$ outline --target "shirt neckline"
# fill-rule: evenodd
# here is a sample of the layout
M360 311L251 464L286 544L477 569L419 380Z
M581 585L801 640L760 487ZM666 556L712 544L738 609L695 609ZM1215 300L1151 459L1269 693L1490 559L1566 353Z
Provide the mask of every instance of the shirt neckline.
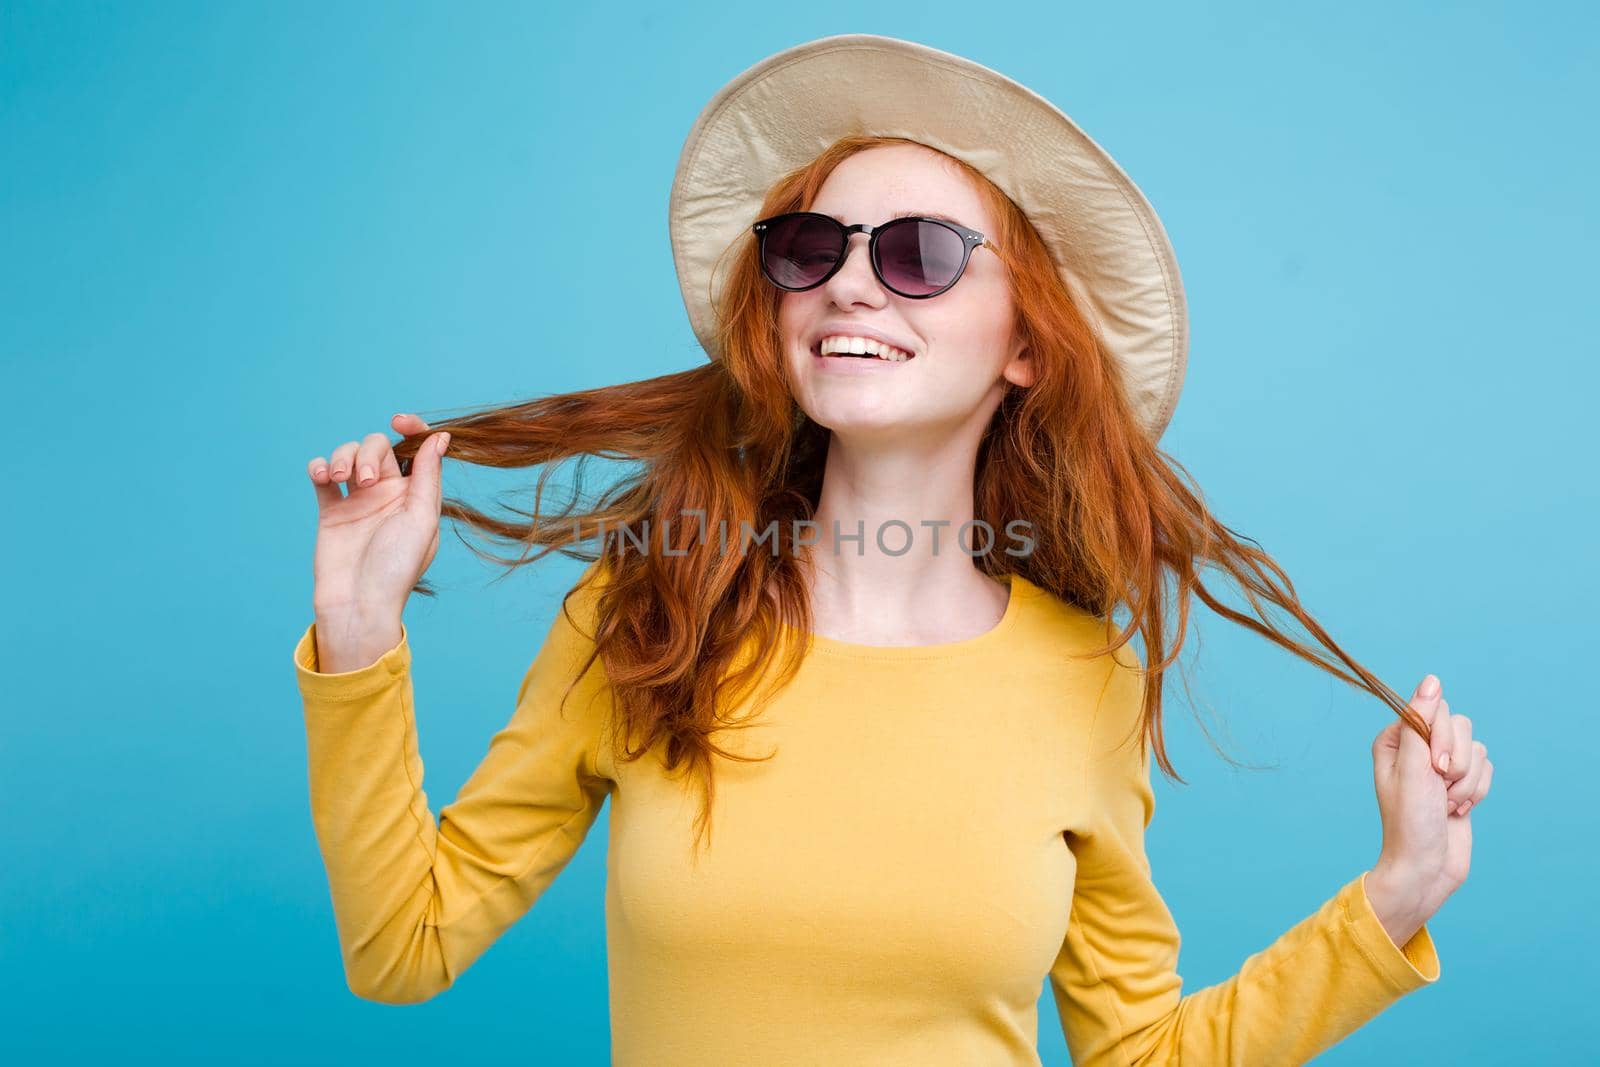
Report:
M981 653L998 644L1014 628L1021 614L1022 599L1033 587L1020 573L1007 575L1008 595L1005 611L997 624L981 634L956 641L924 645L885 646L854 643L814 633L805 633L783 622L778 623L786 636L810 641L809 651L831 656L865 660L892 661L944 659Z

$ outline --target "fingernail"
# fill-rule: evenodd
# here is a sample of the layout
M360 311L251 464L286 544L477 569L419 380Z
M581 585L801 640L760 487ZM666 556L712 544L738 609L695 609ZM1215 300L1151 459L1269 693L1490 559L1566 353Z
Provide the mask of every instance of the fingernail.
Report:
M1459 807L1456 813L1458 815L1464 815L1469 811L1474 802L1469 800Z
M327 467L319 467L314 470L314 475L319 476L324 475L327 471Z
M444 431L441 435L441 441L440 448L441 452L447 448L450 442L450 434Z
M360 474L360 480L363 485L374 478L373 470L368 466L362 466Z
M1441 773L1448 772L1450 764L1450 753L1444 753L1439 757L1438 766Z
M1425 699L1432 699L1438 695L1440 691L1440 683L1436 676L1429 674L1425 678L1419 687L1418 694Z

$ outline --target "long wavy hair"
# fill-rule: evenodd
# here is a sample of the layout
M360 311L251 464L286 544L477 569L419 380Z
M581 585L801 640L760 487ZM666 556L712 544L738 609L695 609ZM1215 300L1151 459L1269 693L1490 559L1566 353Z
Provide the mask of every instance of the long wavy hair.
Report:
M463 528L520 551L504 557L464 541L475 554L511 570L555 552L594 564L589 577L604 575L594 621L594 648L579 677L599 658L615 703L609 737L618 761L635 761L660 744L666 770L693 772L705 789L695 840L709 842L715 794L714 757L754 760L714 744L714 732L749 724L722 712L755 693L759 679L775 666L772 693L793 677L804 650L780 639L783 624L805 633L813 628L803 545L795 543L795 522L810 519L819 499L828 432L800 411L788 387L778 327L780 292L759 274L754 236L746 231L717 261L732 263L716 308L721 358L700 367L639 381L550 396L446 419L430 426L451 431L450 460L499 468L540 467L532 510L500 518L446 497L442 513ZM1163 677L1184 644L1192 598L1383 702L1425 739L1428 726L1398 694L1349 656L1305 610L1285 572L1253 541L1214 518L1186 469L1149 439L1132 414L1118 365L1063 284L1049 250L1022 211L999 188L966 162L936 153L963 171L989 207L1016 311L1015 324L1036 368L1031 387L1008 386L979 445L973 517L999 530L1008 517L1027 516L1035 544L1031 554L985 553L974 563L993 577L1010 572L1107 621L1107 643L1085 656L1111 654L1138 635L1144 647L1142 733L1164 774L1183 783L1166 754L1162 726ZM906 138L857 135L842 138L771 186L760 216L809 209L833 168L856 152L894 143L927 146ZM626 460L635 468L585 504L582 473L590 457ZM777 533L769 549L727 552L700 531L746 529ZM554 464L575 458L578 476L564 508L540 511ZM1237 611L1218 600L1201 576L1210 566L1240 587L1254 614ZM1269 618L1269 605L1288 613L1321 647L1303 643ZM394 445L398 457L412 457L422 438L414 435ZM649 550L626 550L646 530ZM435 595L424 579L414 591Z

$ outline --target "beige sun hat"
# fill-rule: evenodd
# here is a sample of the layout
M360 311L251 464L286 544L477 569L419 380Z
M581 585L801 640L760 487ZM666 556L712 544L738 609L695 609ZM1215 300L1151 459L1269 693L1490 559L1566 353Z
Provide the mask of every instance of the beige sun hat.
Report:
M671 191L668 222L676 270L694 333L711 359L719 358L714 308L724 280L712 271L729 246L749 234L769 187L782 175L804 165L840 136L863 133L909 137L971 164L1004 191L1025 213L1047 244L1070 291L1122 365L1135 414L1153 441L1159 439L1171 418L1184 378L1188 341L1186 304L1174 251L1150 202L1113 159L1058 108L1025 86L971 60L910 41L871 34L845 34L809 41L770 55L733 78L705 106L686 138Z

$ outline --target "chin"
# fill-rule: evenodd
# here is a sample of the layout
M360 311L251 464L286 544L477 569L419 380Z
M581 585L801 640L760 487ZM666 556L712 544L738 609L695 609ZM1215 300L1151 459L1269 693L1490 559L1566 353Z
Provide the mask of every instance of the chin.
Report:
M805 405L807 413L814 422L836 433L873 435L911 430L923 423L915 411L900 403L872 403L873 398L863 397L857 403L835 397L819 403Z

